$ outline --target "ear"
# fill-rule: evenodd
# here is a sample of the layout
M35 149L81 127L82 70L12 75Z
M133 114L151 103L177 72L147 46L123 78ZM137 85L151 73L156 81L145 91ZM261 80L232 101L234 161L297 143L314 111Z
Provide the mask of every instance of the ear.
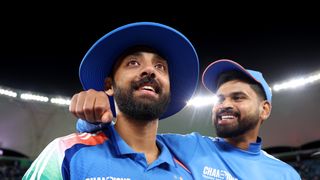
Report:
M272 107L270 103L268 101L264 100L265 101L261 102L260 109L260 119L262 120L262 124L267 118L268 120L268 118L270 115Z
M113 96L114 93L112 83L112 78L111 77L107 77L106 79L105 77L104 85L105 89L105 93L109 96Z

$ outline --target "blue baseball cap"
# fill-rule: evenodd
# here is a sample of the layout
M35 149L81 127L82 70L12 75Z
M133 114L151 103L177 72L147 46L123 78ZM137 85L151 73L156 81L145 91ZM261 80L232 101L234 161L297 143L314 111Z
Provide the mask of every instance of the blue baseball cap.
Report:
M168 26L159 23L151 22L135 22L119 27L106 34L97 41L92 46L85 55L80 65L79 72L80 80L84 90L93 89L100 91L104 90L104 79L111 74L113 66L121 54L130 47L138 45L142 45L151 47L158 51L158 53L165 57L167 61L169 69L171 99L166 112L159 118L162 119L172 115L184 108L187 102L193 95L197 87L199 74L199 62L196 50L188 39L183 34ZM110 105L114 116L116 116L113 97L109 97Z
M209 65L205 70L202 76L202 82L205 87L210 91L214 93L216 92L218 87L217 88L218 79L221 73L234 70L239 72L243 74L249 78L260 84L263 89L267 99L266 99L271 105L272 93L271 89L268 84L263 77L262 73L257 71L246 69L239 64L231 60L226 59L222 59L214 62Z

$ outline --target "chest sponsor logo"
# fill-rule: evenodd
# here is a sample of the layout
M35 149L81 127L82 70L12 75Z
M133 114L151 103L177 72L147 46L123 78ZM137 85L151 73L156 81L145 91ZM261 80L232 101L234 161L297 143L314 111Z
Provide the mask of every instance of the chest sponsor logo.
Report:
M215 180L238 180L238 179L232 176L228 171L214 168L206 166L203 169L202 177L206 179Z

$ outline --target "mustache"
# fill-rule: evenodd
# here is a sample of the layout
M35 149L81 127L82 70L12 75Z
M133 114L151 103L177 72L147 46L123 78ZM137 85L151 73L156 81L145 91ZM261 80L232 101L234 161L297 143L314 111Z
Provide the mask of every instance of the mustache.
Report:
M222 108L224 109L219 109L216 114L216 116L222 116L224 114L231 114L237 117L241 116L239 115L241 114L237 111L232 110L234 109L228 108Z
M134 82L132 82L132 85L133 89L137 90L138 89L142 86L147 85L152 86L157 94L161 93L161 91L160 84L156 81L152 75L149 75L145 76L139 80Z

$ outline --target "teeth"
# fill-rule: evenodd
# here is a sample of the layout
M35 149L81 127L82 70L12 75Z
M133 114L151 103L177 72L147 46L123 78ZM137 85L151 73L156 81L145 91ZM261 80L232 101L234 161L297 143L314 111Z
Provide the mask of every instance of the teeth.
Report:
M149 86L143 86L142 89L146 90L155 91L153 87Z
M227 116L221 116L221 118L222 120L227 119L232 119L236 117L229 115L225 115Z

